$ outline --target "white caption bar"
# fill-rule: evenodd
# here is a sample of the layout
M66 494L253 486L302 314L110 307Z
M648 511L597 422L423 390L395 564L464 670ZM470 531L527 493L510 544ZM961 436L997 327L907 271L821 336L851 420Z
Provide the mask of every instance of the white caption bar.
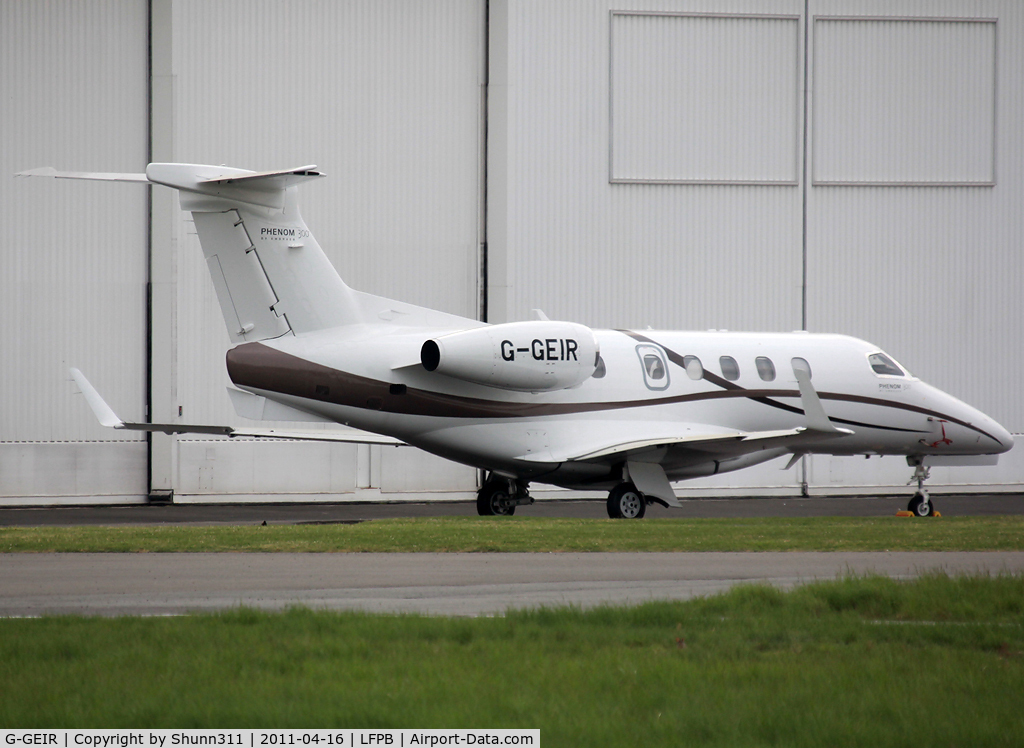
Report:
M295 746L330 748L334 746L352 747L433 748L444 746L529 746L533 748L540 745L540 730L484 729L418 730L400 729L360 730L203 730L199 729L181 730L101 730L2 730L0 748L11 746L15 748L133 748L190 748L196 746L219 746L243 748L289 748Z

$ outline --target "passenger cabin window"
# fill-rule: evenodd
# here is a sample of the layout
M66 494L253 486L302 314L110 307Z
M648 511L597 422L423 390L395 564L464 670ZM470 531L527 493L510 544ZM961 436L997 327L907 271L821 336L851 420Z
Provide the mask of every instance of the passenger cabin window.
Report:
M731 381L735 381L739 378L740 373L738 364L734 358L729 356L721 356L719 361L722 373L725 379Z
M798 357L793 357L791 362L794 373L798 371L803 371L808 375L808 379L812 378L812 373L810 365L805 359Z
M643 359L645 368L648 378L655 381L665 378L665 368L663 363L658 355L652 354L646 354Z
M652 390L662 390L667 389L670 383L666 357L662 349L655 345L638 345L636 349L642 368L645 385Z
M699 380L703 378L703 368L700 359L695 356L689 355L684 357L684 367L688 376L693 380Z
M903 371L893 360L883 353L878 352L869 355L868 360L872 369L877 375L888 376L896 376L901 377L906 375Z
M760 356L755 359L756 368L758 375L763 381L770 382L775 380L776 376L776 371L773 363L768 357Z

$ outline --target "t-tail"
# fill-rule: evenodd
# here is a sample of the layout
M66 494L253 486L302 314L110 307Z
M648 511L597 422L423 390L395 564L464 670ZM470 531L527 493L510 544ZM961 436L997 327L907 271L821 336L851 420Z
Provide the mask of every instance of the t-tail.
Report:
M297 184L323 176L313 165L279 172L258 173L232 168L199 165L151 163L146 169L148 181L178 189L182 209L191 212L232 342L256 341L361 322L358 303L352 290L342 280L303 221L298 208Z
M191 212L232 343L264 340L292 333L298 334L363 322L359 295L345 284L309 230L298 209L297 185L324 176L313 166L263 173L220 166L165 163L149 163L145 174L59 172L49 167L24 172L19 176L45 176L106 181L152 182L179 190L181 209Z

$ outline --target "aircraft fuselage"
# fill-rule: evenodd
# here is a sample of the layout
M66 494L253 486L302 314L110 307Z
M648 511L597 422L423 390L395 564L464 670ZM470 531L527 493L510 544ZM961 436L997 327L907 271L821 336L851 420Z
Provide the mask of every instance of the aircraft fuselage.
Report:
M794 359L805 362L829 420L853 433L806 450L841 455L973 455L1006 452L1013 438L990 417L911 375L870 343L846 336L799 333L761 333L595 330L603 366L579 386L547 392L516 392L470 383L426 370L416 362L423 340L439 331L372 325L362 328L337 329L237 346L226 355L229 374L236 386L346 425L395 436L418 447L465 464L521 478L577 487L615 482L615 462L572 460L558 446L571 442L577 456L608 442L608 436L678 434L681 429L708 432L761 432L799 428L806 420L794 371ZM703 448L660 459L670 481L745 467L793 451L769 445L755 453L732 454L727 447ZM565 351L566 343L537 341L538 359ZM500 355L494 366L506 364Z

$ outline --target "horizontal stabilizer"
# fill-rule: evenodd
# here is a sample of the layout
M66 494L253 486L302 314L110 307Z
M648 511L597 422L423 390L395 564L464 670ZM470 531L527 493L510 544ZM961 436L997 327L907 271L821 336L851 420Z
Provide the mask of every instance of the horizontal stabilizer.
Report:
M153 163L148 165L145 173L107 173L60 171L51 166L41 167L18 172L16 177L43 177L84 180L145 183L159 184L185 191L278 209L284 206L283 194L287 188L308 180L326 176L313 165L278 171L258 172L231 168L202 165Z
M240 429L228 426L185 424L133 423L123 422L99 394L79 369L71 368L71 375L86 399L101 425L115 429L180 434L188 433L237 437L266 438L292 440L406 446L405 442L391 437L357 430L299 431L272 429Z
M202 180L204 184L244 185L257 187L261 186L267 189L277 189L281 190L304 181L325 176L322 172L318 172L316 164L286 170L263 172L255 172L239 175L235 174L208 178Z
M170 163L152 163L147 166L146 174L148 181L177 189L182 191L181 204L184 210L208 209L216 207L216 203L209 203L210 199L220 199L229 203L245 203L279 210L284 208L286 189L305 181L326 176L313 165L278 171L258 172L235 168L206 165ZM185 193L192 194L192 198L187 197Z
M18 177L44 177L101 181L138 182L145 183L149 182L146 174L136 173L102 173L59 171L49 166L27 170L14 175Z

